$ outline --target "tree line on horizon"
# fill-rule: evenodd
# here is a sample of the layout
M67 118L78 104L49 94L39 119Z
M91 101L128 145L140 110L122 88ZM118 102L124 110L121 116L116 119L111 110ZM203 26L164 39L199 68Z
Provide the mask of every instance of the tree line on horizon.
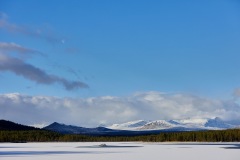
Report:
M18 143L25 142L105 142L128 141L132 141L155 142L240 142L240 129L230 129L226 130L200 131L178 132L162 133L154 135L130 136L92 136L86 135L66 134L62 134L55 132L43 130L38 130L16 131L0 130L0 142L20 142Z

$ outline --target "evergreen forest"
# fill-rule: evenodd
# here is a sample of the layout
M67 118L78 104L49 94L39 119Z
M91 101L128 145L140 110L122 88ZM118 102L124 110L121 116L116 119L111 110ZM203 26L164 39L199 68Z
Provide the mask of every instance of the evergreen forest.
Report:
M200 131L178 132L162 133L154 135L134 136L94 136L70 134L61 134L56 132L41 130L14 131L0 130L0 142L11 142L15 143L34 142L105 142L128 141L132 141L155 142L240 142L240 129L231 129L227 130Z

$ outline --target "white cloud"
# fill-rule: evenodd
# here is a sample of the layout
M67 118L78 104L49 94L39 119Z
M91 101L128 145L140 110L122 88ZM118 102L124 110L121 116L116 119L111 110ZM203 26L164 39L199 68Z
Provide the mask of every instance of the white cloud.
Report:
M240 118L240 106L233 101L227 101L204 98L196 96L183 94L171 94L156 92L147 92L143 93L139 93L128 97L115 97L107 96L103 97L81 98L61 98L46 96L31 96L19 94L18 93L4 94L0 95L0 118L14 121L19 123L30 124L48 124L55 121L68 124L93 127L103 123L109 124L114 123L118 123L140 119L150 120L161 119L168 119L197 118L211 118L217 116L227 120L235 120Z

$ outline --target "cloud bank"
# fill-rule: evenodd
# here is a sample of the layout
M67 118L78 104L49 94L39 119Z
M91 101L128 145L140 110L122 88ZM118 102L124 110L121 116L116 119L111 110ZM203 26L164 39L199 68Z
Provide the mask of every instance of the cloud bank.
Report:
M12 120L16 122L27 124L49 124L55 121L68 124L92 127L101 124L121 123L128 121L141 119L148 120L165 119L167 120L172 119L195 118L206 118L219 117L228 120L236 120L240 118L240 105L231 100L227 101L204 98L197 96L182 94L169 94L157 92L146 92L136 94L126 97L115 97L107 96L103 97L81 98L59 98L48 96L31 96L19 94L18 93L4 94L0 95L0 118L5 119Z

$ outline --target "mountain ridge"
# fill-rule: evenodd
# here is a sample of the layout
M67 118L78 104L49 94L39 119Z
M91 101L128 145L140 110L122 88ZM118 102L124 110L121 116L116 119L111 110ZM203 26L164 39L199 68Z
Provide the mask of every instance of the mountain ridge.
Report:
M88 128L71 125L68 125L55 122L51 124L43 128L45 130L49 130L61 133L68 134L85 134L99 132L103 132L103 131L105 132L110 131L112 130L104 127Z
M166 129L178 127L190 128L194 129L196 128L210 130L210 129L214 130L223 129L227 129L237 127L237 125L233 125L228 123L224 121L218 117L214 117L216 118L195 119L191 119L173 120L161 120L147 121L141 120L128 122L120 124L114 124L110 126L106 127L106 128L122 130L151 130ZM146 122L141 124L143 125L136 125L134 124L139 124L139 122Z

